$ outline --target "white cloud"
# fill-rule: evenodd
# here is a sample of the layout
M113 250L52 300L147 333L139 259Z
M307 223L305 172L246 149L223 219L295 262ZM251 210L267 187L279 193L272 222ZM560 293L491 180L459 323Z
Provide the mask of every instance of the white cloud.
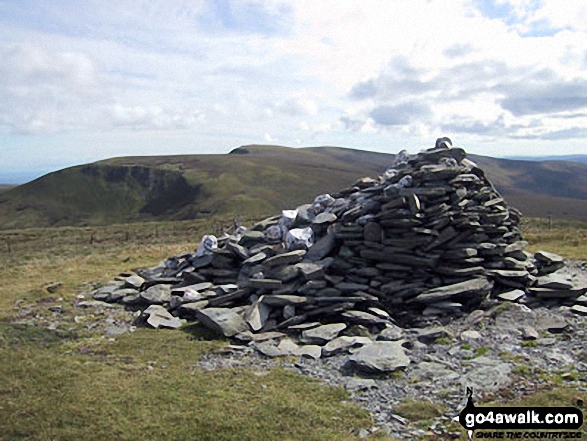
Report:
M149 153L168 152L170 142L210 152L256 141L262 133L273 142L340 144L352 147L388 145L397 139L404 145L428 143L446 129L475 147L478 140L501 142L513 150L531 138L538 148L572 149L587 137L582 127L587 127L587 4L565 0L413 0L356 2L352 0L239 1L183 0L107 3L94 0L78 3L24 0L18 4L2 3L0 18L0 130L3 151L32 137L58 136L80 146L77 158L86 159L80 150L107 133L111 145L127 145L112 140L134 136L137 141L130 153L143 154L142 146L149 144Z
M264 136L264 140L267 142L273 142L277 141L268 133L265 133Z
M287 115L292 116L315 116L318 112L318 107L317 103L313 100L307 97L303 96L292 96L280 102L275 106L277 110Z

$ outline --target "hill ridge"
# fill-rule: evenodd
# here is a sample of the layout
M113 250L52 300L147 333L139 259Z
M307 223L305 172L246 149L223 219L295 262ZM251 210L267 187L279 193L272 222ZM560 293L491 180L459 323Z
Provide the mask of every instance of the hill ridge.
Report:
M205 217L216 214L229 216L240 214L259 216L311 202L317 194L336 192L365 176L376 177L382 174L396 155L335 146L297 148L257 144L240 146L225 154L191 154L160 156L127 156L106 159L53 172L31 182L0 193L0 229L31 227L91 225L158 220L179 220ZM553 161L541 162L512 160L473 155L469 155L486 173L496 187L510 203L527 215L539 217L551 214L555 217L587 220L587 164Z

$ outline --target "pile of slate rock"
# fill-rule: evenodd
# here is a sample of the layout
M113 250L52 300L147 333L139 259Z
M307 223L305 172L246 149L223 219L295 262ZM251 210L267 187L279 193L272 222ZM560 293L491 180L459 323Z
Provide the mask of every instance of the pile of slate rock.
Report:
M96 300L120 303L142 311L143 320L154 327L178 327L185 321L196 321L227 336L250 341L258 335L272 335L277 331L300 337L306 344L324 344L335 338L343 329L355 326L366 328L374 334L396 326L415 327L444 322L468 312L502 301L523 303L530 307L566 305L579 314L587 314L585 287L577 287L564 271L565 263L561 257L547 252L528 253L519 228L521 214L506 203L476 164L467 159L464 149L453 147L449 138L439 138L434 148L412 155L400 151L388 170L377 179L364 178L335 195L319 195L315 201L262 221L248 229L240 227L231 235L220 238L205 236L196 251L171 257L155 267L121 275L116 280L92 293Z

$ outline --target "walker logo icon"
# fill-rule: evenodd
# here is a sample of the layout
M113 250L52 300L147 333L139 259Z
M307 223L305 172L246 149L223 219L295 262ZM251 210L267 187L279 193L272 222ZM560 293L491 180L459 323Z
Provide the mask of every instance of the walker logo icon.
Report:
M474 431L482 429L495 430L524 430L528 429L541 430L568 430L579 429L583 423L583 414L580 409L573 407L475 407L472 397L473 390L467 387L467 403L458 416L458 422L467 430L470 441L472 440ZM499 438L521 438L521 436L499 436ZM521 433L510 432L514 435L521 435ZM548 432L550 436L554 432Z

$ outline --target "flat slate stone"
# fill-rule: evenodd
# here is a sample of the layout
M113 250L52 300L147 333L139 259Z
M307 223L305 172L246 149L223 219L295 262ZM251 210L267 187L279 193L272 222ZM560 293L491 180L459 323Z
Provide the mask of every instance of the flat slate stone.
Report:
M525 296L525 292L519 289L515 289L517 290L514 290L498 294L497 297L498 299L506 301L515 302L519 300Z
M303 343L312 344L325 344L337 337L340 332L346 329L347 325L343 323L331 323L333 324L322 325L314 328L308 329L303 331L300 339Z
M349 349L363 346L369 344L373 343L373 341L367 337L355 336L340 336L329 342L322 348L322 356L329 356L348 351Z
M584 293L584 290L564 289L560 289L538 288L533 287L528 290L530 294L540 298L563 298L561 299L570 298L574 298L578 297Z
M244 319L253 331L258 331L264 327L268 319L269 315L271 311L270 307L266 304L262 302L263 296L260 299L250 306L244 315Z
M427 304L449 299L462 295L481 295L488 294L493 289L493 282L486 278L476 278L450 285L443 286L429 290L419 295L410 301L414 301Z
M248 280L248 286L252 288L259 289L267 289L272 290L280 288L282 285L282 281L275 279L254 279L252 278Z
M309 262L302 262L295 265L295 266L299 271L304 279L308 281L311 280L317 279L322 277L324 273L324 266L317 263Z
M128 288L138 289L141 287L145 280L141 277L135 274L134 274L124 279L124 286Z
M244 266L248 264L252 265L257 264L261 262L267 258L267 254L264 252L259 252L243 261Z
M275 305L280 306L301 304L307 302L307 297L302 296L290 295L277 295L273 294L271 295L266 295L262 297L262 302L268 305Z
M313 245L307 252L305 258L311 261L317 261L322 259L329 255L333 249L336 243L336 240L334 234L326 234L326 235L318 239Z
M147 317L146 322L154 328L167 328L176 329L181 327L182 323L180 319L171 315L163 306L157 305L151 305L142 313Z
M568 290L573 288L573 283L564 277L556 273L554 273L549 275L537 278L535 284L536 287L552 289L557 290Z
M317 345L303 345L298 347L294 354L295 355L307 358L315 359L316 360L320 358L322 353L322 348Z
M362 347L351 355L348 362L352 368L364 371L378 373L386 373L405 368L410 364L410 360L400 342L377 341Z
M476 390L494 391L506 387L512 382L511 369L511 365L507 363L498 362L491 364L485 364L471 370L462 377L461 382L464 386L471 387Z
M250 345L252 347L262 354L270 358L273 358L288 355L287 352L282 351L273 341L267 341L257 342L253 341Z
M306 254L306 250L295 250L285 253L276 255L265 260L262 264L269 268L276 266L287 265L294 264L300 262L305 254Z
M400 340L404 338L404 333L403 329L395 325L387 324L385 328L376 336L377 340L386 341L396 341Z
M124 289L119 289L112 292L108 297L106 301L109 302L117 302L121 300L125 297L129 295L139 294L137 290L133 288L122 288ZM100 299L95 299L98 300Z
M188 317L195 316L196 311L206 308L210 303L206 300L200 300L202 301L190 302L181 304L178 308L179 315L183 317L188 316Z
M386 324L387 320L366 312L357 310L348 310L340 315L351 322L356 323L367 325L373 325Z
M278 345L278 349L287 355L295 355L298 350L299 350L299 346L292 340L288 337L282 339Z
M208 308L196 311L196 318L205 326L217 332L222 334L226 337L231 337L241 332L248 330L248 326L244 319L230 308Z
M587 306L576 304L577 305L573 305L570 309L572 312L581 315L587 315Z
M111 297L113 292L122 289L121 283L117 283L115 284L110 284L102 287L96 290L92 294L92 296L95 300L108 302Z
M548 265L556 263L564 263L564 258L556 254L540 250L534 256L536 260L540 262Z
M159 284L155 285L140 293L140 298L145 302L149 304L163 304L170 301L171 295L171 286L167 284Z
M279 340L285 338L287 335L279 332L271 331L267 332L253 333L249 330L234 335L234 338L240 341L247 342L256 341L254 342L259 342L271 340Z
M315 224L320 224L331 223L337 220L337 216L335 214L331 213L324 212L319 214L313 219L312 223Z

